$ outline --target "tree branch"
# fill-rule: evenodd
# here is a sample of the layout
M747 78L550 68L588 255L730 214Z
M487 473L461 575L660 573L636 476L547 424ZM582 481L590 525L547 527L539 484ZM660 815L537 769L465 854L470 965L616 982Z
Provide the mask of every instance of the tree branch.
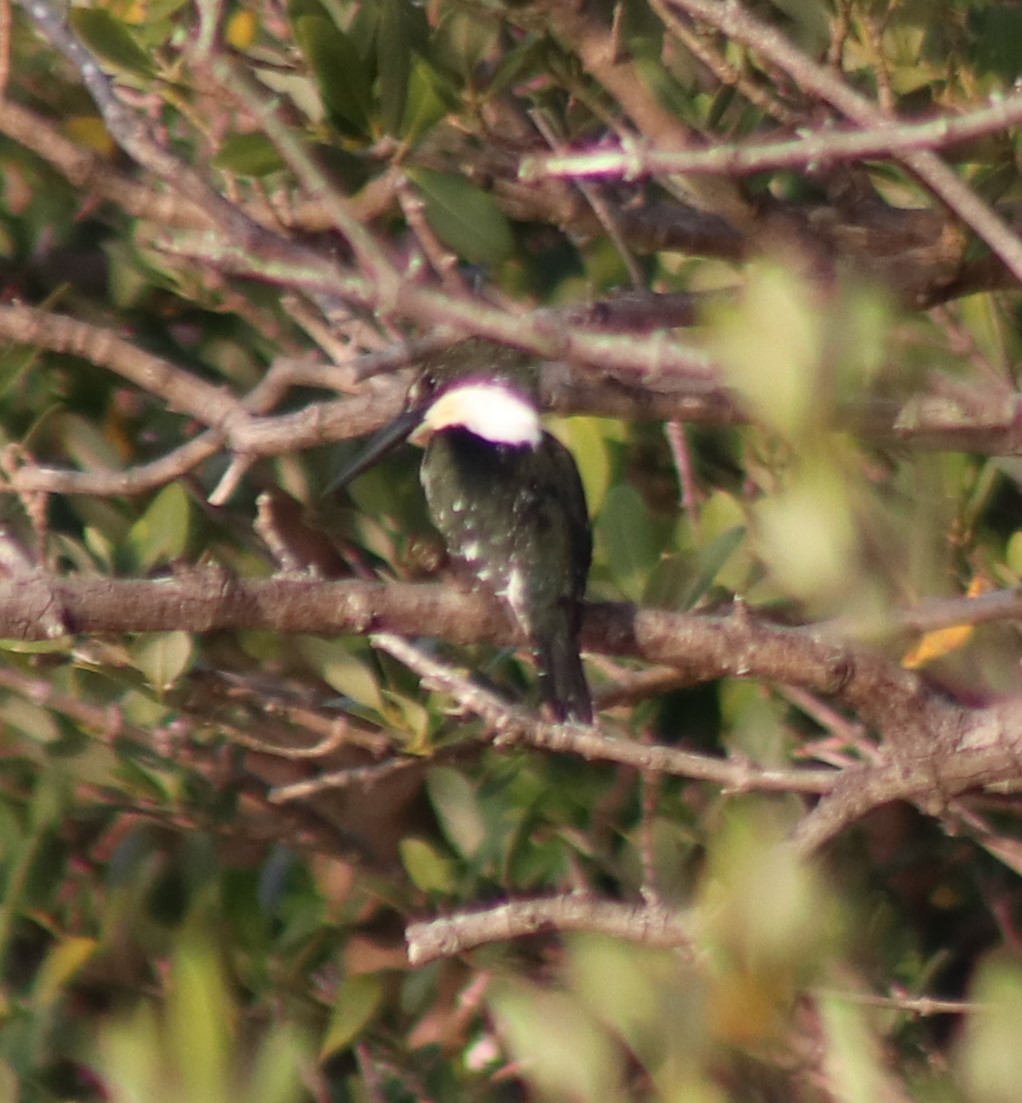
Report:
M457 914L407 926L406 933L409 960L412 965L422 965L439 958L453 956L485 944L549 932L585 931L602 933L653 947L685 949L692 953L690 936L676 914L663 907L645 904L624 904L574 893L543 899L514 901L494 908Z

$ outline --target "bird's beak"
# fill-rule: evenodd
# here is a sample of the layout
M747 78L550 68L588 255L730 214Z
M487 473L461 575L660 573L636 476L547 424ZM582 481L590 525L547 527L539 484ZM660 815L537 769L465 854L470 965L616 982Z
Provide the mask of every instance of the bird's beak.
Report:
M378 462L407 439L421 422L426 410L426 404L421 404L410 408L401 413L394 421L377 432L347 466L331 480L324 492L328 494L338 491Z

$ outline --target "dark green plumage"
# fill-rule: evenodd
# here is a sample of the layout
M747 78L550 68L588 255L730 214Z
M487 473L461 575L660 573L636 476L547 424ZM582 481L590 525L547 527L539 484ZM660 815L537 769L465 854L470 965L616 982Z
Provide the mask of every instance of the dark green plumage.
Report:
M590 698L578 652L579 604L584 594L593 549L583 488L573 458L560 442L544 431L538 447L494 444L460 428L436 433L427 446L420 473L432 517L453 555L465 561L483 583L508 602L536 652L542 693L556 717L590 724L592 717Z
M426 447L420 473L432 518L453 556L464 561L479 580L508 603L535 651L543 696L556 720L591 723L592 705L579 654L578 637L580 609L591 560L591 532L583 487L571 453L553 436L540 430L533 391L535 372L533 364L519 353L475 339L462 343L431 359L410 391L404 414L378 436L334 486L349 480L410 434Z

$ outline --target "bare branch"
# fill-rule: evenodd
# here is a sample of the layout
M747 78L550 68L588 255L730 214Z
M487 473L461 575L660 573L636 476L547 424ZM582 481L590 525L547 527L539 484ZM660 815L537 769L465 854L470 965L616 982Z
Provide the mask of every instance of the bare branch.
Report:
M1022 94L993 98L988 105L956 116L942 115L922 121L904 122L888 119L875 125L843 130L830 125L800 132L798 137L790 140L720 144L711 149L674 151L656 149L641 137L630 138L623 147L573 153L531 154L521 160L519 175L524 181L544 177L568 178L617 177L629 180L675 173L743 176L771 169L794 168L813 170L834 162L873 157L886 159L906 151L946 148L965 141L1017 127L1022 121Z
M602 933L649 946L692 951L691 937L676 914L660 906L644 904L626 904L574 894L543 899L515 901L495 908L458 914L411 925L406 929L409 962L414 965L422 965L439 958L455 956L484 944L548 932L586 931Z

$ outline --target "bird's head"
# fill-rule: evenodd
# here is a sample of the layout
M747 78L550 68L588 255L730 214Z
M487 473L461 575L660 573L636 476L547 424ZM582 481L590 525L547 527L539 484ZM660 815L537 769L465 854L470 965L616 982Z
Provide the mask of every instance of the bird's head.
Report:
M536 377L534 364L521 353L478 339L466 340L428 359L409 391L403 412L369 441L363 451L331 483L327 491L338 489L366 470L407 439L420 446L426 446L435 434L461 428L491 443L516 447L537 447L543 434L535 398Z

